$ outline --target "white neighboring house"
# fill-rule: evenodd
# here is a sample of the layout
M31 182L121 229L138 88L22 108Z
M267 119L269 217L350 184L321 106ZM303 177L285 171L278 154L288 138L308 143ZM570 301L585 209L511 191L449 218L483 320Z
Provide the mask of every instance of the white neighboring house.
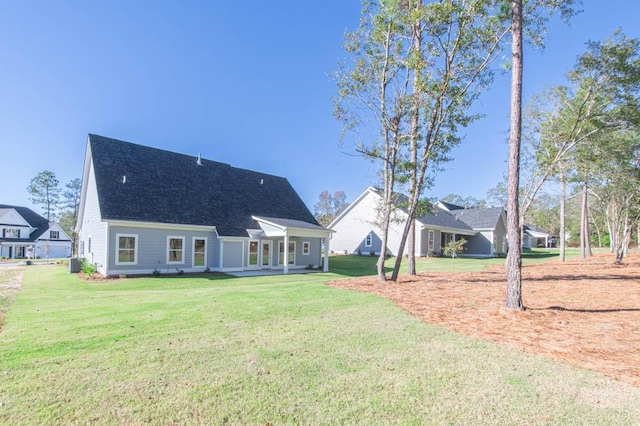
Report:
M63 258L70 257L72 253L72 240L57 223L48 221L43 217L26 207L7 205L0 205L0 257L7 258L22 258L26 259L35 258Z
M432 212L415 219L415 256L439 255L443 253L445 245L451 240L467 239L464 255L480 257L486 257L500 255L506 253L506 218L503 208L469 209L451 204L438 202ZM381 190L370 186L329 225L329 229L336 232L331 241L331 249L338 254L378 255L382 249L382 233L376 223L376 214L382 201ZM388 235L387 250L390 255L397 255L403 229L408 216L402 208L395 208Z

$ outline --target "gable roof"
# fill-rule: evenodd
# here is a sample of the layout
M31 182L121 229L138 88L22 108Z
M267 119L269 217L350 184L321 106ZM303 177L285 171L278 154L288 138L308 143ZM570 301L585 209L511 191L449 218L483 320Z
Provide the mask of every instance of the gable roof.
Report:
M50 224L48 220L27 207L8 205L0 204L0 210L8 210L13 209L28 223L30 227L35 229L29 236L29 238L20 238L21 241L26 241L33 242L45 232L49 229Z
M429 213L416 219L425 226L432 226L437 228L457 230L458 231L470 231L469 234L476 234L471 227L463 221L457 219L457 217L446 211L436 207L433 213Z
M312 214L287 180L281 177L233 167L227 164L203 159L199 162L197 157L144 146L106 137L90 134L88 144L93 164L101 215L103 220L115 220L215 226L220 236L247 236L247 229L260 228L253 216L294 220L319 226Z
M464 222L456 219L456 217L441 208L435 207L433 212L424 215L415 219L425 227L431 227L446 230L458 231L459 233L472 235L476 232ZM353 209L355 205L361 201L369 192L379 197L382 197L382 189L370 186L345 209L328 227L331 228ZM405 194L396 194L398 203L406 203L409 199ZM402 207L395 207L399 210L406 213L406 208Z
M450 203L442 201L438 201L437 204L441 206L444 209L448 211L458 210L465 209L465 207Z
M455 216L473 229L495 229L503 213L504 209L501 207L495 207L491 208L467 209L454 210L449 213Z
M541 228L531 225L526 224L522 226L525 233L530 235L533 237L542 238L552 236L548 232Z

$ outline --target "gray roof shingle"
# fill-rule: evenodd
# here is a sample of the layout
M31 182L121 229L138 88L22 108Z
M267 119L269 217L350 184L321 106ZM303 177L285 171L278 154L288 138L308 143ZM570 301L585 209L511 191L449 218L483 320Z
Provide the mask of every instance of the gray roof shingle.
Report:
M465 223L473 229L495 229L500 219L501 215L504 210L502 207L496 207L492 208L468 209L454 210L449 213L456 216L459 220Z
M247 236L247 229L257 229L258 225L252 216L289 219L319 226L316 220L286 178L233 167L223 163L202 159L201 165L197 165L197 157L144 146L96 135L89 134L89 145L92 155L101 214L103 219L212 226L216 227L221 236Z

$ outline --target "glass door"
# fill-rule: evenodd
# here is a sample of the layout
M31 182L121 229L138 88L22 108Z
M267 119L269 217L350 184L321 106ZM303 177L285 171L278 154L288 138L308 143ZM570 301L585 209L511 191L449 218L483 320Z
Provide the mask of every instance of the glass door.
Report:
M270 268L271 266L271 256L272 242L270 241L262 241L261 246L262 244L261 263L262 268Z

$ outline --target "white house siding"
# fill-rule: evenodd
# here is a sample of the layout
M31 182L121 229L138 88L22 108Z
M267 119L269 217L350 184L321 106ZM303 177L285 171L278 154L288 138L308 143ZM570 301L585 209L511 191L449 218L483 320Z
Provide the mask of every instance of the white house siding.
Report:
M79 257L83 258L90 263L96 264L99 272L106 275L107 261L106 245L107 227L106 223L102 222L99 207L99 203L93 165L89 164L86 198L78 239L79 245ZM89 239L91 239L91 243L89 248Z
M336 231L331 240L331 251L340 254L345 253L349 254L358 253L359 249L361 254L368 255L372 250L376 254L380 254L382 232L373 222L378 209L380 197L368 190L364 197L352 207L352 209L337 222L332 225L332 229ZM407 216L405 212L397 211L394 219L389 228L387 247L390 254L397 255ZM422 233L420 224L416 222L416 255L427 255L422 249ZM373 233L372 247L365 247L365 241L368 233Z
M35 256L38 258L65 258L71 256L71 242L67 241L55 241L37 241L35 248Z
M217 253L215 241L217 237L214 232L161 228L112 225L109 229L109 251L110 249L108 275L129 274L151 274L156 270L162 273L176 273L180 270L187 272L200 272L205 268L193 266L193 238L206 238L207 266L214 270L213 261ZM116 264L117 254L117 242L116 238L117 234L133 235L137 236L137 264ZM168 237L184 238L182 263L167 262L168 252Z
M376 197L373 193L368 192L362 200L352 207L351 211L339 221L333 225L332 229L336 231L333 235L331 241L331 251L341 254L345 252L349 254L357 252L358 248L363 247L367 235L371 232L378 236L377 240L380 241L381 232L372 222L377 208ZM378 241L378 250L380 249ZM368 247L364 249L372 249Z
M494 249L494 254L506 254L507 250L507 237L506 220L503 212L503 218L498 223L494 232L494 238L497 246Z

